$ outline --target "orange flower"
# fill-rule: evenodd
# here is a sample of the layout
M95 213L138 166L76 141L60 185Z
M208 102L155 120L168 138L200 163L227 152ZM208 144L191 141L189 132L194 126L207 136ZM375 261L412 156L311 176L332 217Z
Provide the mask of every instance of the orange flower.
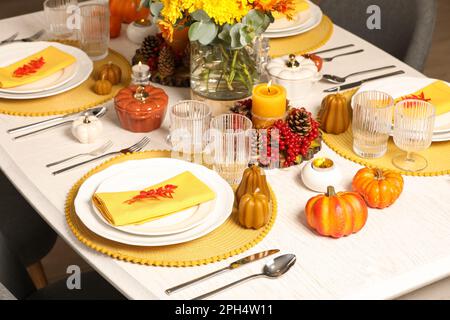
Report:
M285 15L288 19L293 19L293 17L295 10L295 0L255 0L254 3L255 8L262 11L268 12L273 11L278 12Z
M173 25L165 21L161 20L158 23L158 25L162 34L163 38L168 42L170 43L174 41L173 40L174 29Z

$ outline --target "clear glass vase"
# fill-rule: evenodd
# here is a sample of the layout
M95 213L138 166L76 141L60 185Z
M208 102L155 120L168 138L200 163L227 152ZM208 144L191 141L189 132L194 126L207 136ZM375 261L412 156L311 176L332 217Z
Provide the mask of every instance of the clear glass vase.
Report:
M260 81L264 57L261 53L264 53L262 40L258 37L252 44L239 49L232 49L218 41L208 45L203 45L196 41L191 43L191 88L195 94L207 99L216 100L239 100L251 97L253 86Z

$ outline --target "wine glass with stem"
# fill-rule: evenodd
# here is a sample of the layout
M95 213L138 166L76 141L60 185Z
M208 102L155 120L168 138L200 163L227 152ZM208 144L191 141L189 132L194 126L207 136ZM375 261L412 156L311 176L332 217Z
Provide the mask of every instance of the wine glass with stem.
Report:
M427 159L415 152L427 149L431 145L434 127L435 117L435 107L428 102L422 100L408 99L397 103L394 110L394 127L393 134L394 142L398 147L406 152L395 156L391 162L399 169L411 172L419 171L425 169L428 165Z

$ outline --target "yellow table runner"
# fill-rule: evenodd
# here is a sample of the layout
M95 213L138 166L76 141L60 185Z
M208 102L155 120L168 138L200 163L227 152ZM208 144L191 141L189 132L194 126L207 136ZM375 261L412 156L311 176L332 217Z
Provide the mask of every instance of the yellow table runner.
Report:
M110 49L109 55L105 59L94 62L94 72L86 81L79 86L66 92L55 96L37 99L23 100L18 100L0 99L0 113L18 116L47 116L59 114L64 114L81 111L101 104L106 102L113 98L117 93L121 89L129 84L131 80L131 68L129 62L122 55L115 51ZM110 95L98 95L92 90L95 82L94 76L95 72L100 66L110 61L118 65L122 70L122 82L114 87Z
M80 221L75 212L74 205L74 200L81 185L85 180L94 174L105 169L110 166L124 161L157 157L170 157L170 151L147 151L138 153L118 156L102 164L88 173L75 184L69 193L66 203L66 219L70 228L77 238L88 247L117 259L135 263L157 266L178 267L196 266L216 262L246 251L261 241L271 229L275 221L277 212L277 204L275 195L271 190L272 208L272 213L269 223L264 227L258 230L246 229L239 226L236 221L236 212L222 225L211 233L200 238L186 243L167 246L152 247L132 246L115 242L104 238L92 232Z
M289 37L269 39L270 49L269 53L271 57L276 57L291 54L291 53L299 55L311 52L324 45L330 38L333 32L333 22L324 14L322 20L318 26L311 30L301 34Z

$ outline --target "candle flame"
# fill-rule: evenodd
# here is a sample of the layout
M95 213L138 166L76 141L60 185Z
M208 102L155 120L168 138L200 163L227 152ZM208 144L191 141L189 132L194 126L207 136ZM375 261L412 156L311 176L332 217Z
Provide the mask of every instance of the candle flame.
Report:
M269 92L270 94L270 89L272 84L272 80L270 80L267 85L268 94Z

